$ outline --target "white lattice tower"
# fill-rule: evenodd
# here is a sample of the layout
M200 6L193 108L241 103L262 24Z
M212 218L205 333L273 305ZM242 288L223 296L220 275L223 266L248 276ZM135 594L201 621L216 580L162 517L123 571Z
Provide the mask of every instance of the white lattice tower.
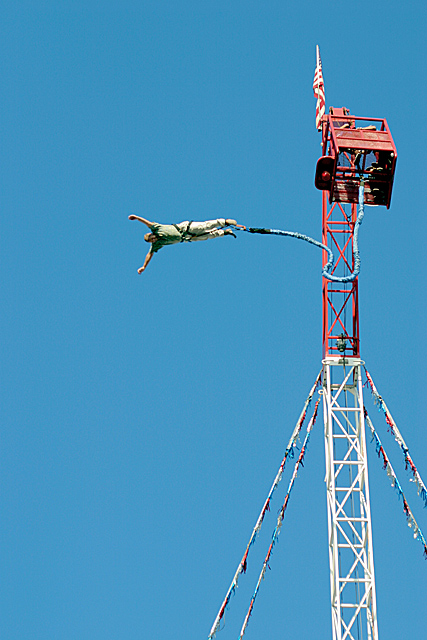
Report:
M363 638L378 640L378 635L369 489L366 449L363 392L361 374L361 359L329 357L324 360L323 402L324 416L327 504L333 640L358 640Z

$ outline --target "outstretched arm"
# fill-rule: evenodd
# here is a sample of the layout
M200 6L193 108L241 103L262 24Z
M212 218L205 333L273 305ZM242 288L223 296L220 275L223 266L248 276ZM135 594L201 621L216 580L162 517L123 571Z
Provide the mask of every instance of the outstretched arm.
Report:
M138 269L138 274L140 274L145 270L149 263L152 258L153 254L150 249L150 251L147 253L143 266Z
M150 228L153 224L153 223L143 218L132 214L133 215L129 215L128 219L131 220L137 220L143 223Z

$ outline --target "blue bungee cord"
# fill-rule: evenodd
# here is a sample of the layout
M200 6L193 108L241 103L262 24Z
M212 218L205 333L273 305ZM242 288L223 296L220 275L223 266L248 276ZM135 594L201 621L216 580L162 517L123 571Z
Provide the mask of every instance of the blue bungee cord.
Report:
M364 181L361 180L359 188L359 208L357 220L354 227L353 244L353 248L354 270L350 275L341 277L333 275L331 272L334 264L334 256L332 250L327 246L306 235L297 232L285 231L276 229L258 228L234 227L240 230L246 231L250 233L269 234L293 237L304 241L323 249L327 252L329 257L328 261L324 267L322 273L323 277L331 281L345 283L354 281L360 272L360 264L361 264L358 240L359 229L364 217Z
M345 283L354 281L359 274L361 262L358 241L359 229L362 223L364 216L364 182L361 178L359 189L359 207L358 214L354 229L353 240L353 252L354 268L353 273L347 276L340 277L330 274L330 268L328 269L328 262L323 271L323 275L326 279L337 282Z

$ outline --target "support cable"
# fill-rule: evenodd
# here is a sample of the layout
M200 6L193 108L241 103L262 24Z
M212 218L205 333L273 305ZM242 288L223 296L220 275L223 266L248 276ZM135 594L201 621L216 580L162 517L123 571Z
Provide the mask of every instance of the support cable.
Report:
M353 238L353 248L354 268L353 273L346 276L339 277L332 274L335 259L332 250L327 246L317 241L310 237L300 233L275 229L261 228L247 228L241 225L237 226L231 225L238 230L246 231L250 233L279 235L293 237L297 239L303 240L326 251L329 257L328 261L324 267L322 273L323 277L331 281L345 283L354 281L360 272L360 266L361 262L358 241L359 228L362 223L364 215L364 184L362 179L359 189L359 210L357 220L355 224Z
M215 620L207 640L212 640L219 628L220 622L223 616L231 598L235 591L238 585L238 580L241 573L245 573L247 568L247 560L250 548L253 545L260 530L266 513L270 507L270 502L275 491L281 480L287 458L289 457L293 458L295 454L294 449L305 419L307 411L315 391L321 380L322 370L321 370L305 402L303 409L297 422L288 444L282 461L272 486L257 521L242 559L239 564L231 584L224 600Z
M425 557L427 560L427 544L420 528L416 521L405 497L401 486L383 447L379 437L375 430L365 407L365 418L372 433L372 440L375 440L376 451L379 458L382 456L383 462L383 467L391 481L391 485L396 491L400 499L401 496L403 503L403 508L407 521L408 525L413 531L414 540L418 540L423 544Z
M372 378L364 365L365 374L375 402L384 413L386 422L388 425L395 440L399 445L403 453L405 462L405 468L410 467L413 477L412 481L416 484L418 494L424 502L424 507L427 507L427 489L413 461L408 448L382 397L378 392L372 379Z
M276 526L273 533L272 540L262 567L254 593L251 600L250 605L239 636L239 640L242 639L248 624L256 598L258 594L261 582L264 579L269 560L271 556L273 548L278 540L279 533L283 523L290 496L297 474L300 465L303 466L303 460L308 444L312 428L316 420L318 407L320 399L315 404L313 415L308 424L305 438L297 461L294 470L285 498L284 502L280 510Z

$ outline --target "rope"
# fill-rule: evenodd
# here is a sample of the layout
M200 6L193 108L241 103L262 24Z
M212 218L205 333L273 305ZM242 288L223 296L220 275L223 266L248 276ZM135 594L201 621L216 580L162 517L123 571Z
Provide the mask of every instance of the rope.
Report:
M332 250L327 246L306 235L296 232L286 231L275 229L244 227L231 225L238 230L246 231L250 233L279 235L293 237L305 241L326 251L329 257L327 262L323 269L322 276L331 281L345 283L354 281L360 273L360 268L361 262L358 241L359 230L364 217L364 183L362 179L359 188L359 207L358 216L355 224L353 236L353 256L354 270L350 275L341 277L333 275L332 271L334 264L334 256Z
M285 454L267 498L264 504L257 521L242 559L239 564L227 593L211 629L208 640L212 640L219 628L220 622L223 616L231 598L235 591L238 585L238 580L241 573L245 573L247 568L247 560L250 548L253 545L260 530L266 513L270 507L270 502L275 491L281 480L287 458L294 458L294 449L305 419L308 408L317 387L321 379L322 372L321 370L306 400L302 411L293 432L286 449Z
M290 495L296 478L299 466L303 464L304 457L308 444L312 428L316 420L318 407L320 399L316 401L313 415L307 427L306 435L297 461L294 470L283 505L280 511L275 529L273 534L271 543L260 574L258 580L252 599L239 636L239 640L242 639L248 624L256 598L258 594L261 582L264 579L269 560L274 546L276 544L285 515L289 500Z
M406 469L410 468L413 476L413 480L417 487L417 492L423 501L426 508L427 506L427 489L413 461L408 448L381 395L380 396L370 375L365 366L364 368L367 380L374 398L374 402L379 405L379 409L381 409L385 415L385 419L396 441L399 445L403 453L405 461Z
M365 408L365 418L371 431L375 444L378 457L382 456L383 460L383 469L385 469L388 477L390 478L392 487L397 491L399 499L401 496L403 503L403 507L404 513L407 519L408 526L413 530L413 535L415 540L419 540L423 545L424 549L424 555L427 560L427 544L422 532L415 519L409 506L397 477L383 447L379 437L376 432Z

